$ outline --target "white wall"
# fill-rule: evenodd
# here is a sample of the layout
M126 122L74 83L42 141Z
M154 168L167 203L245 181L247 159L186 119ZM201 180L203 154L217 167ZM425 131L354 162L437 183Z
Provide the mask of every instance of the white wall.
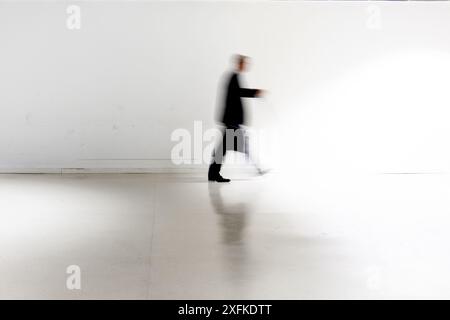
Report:
M247 83L269 89L269 94L263 101L253 102L248 106L255 114L253 125L271 132L278 140L270 142L273 166L284 168L287 162L303 170L377 171L446 171L450 169L450 152L447 146L450 139L450 96L448 89L450 82L450 3L375 2L381 11L381 29L368 28L374 4L363 2L183 2L81 2L82 26L80 30L67 30L66 25L66 4L50 2L34 3L0 2L0 104L1 108L0 143L0 168L4 171L21 171L34 168L40 171L51 168L129 168L166 169L171 167L170 152L175 143L170 141L170 134L177 128L193 129L193 120L203 120L205 129L212 127L219 78L229 66L230 55L239 51L253 57L252 71L247 75Z

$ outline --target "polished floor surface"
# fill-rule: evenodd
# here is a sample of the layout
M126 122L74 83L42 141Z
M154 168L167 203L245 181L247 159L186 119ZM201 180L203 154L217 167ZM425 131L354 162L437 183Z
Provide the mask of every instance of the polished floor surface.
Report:
M330 176L313 174L293 176L270 174L263 177L239 176L230 184L208 183L203 176L191 174L74 174L22 175L0 174L0 299L32 298L49 299L243 299L384 298L450 298L450 176L444 174L426 175L397 175L379 174ZM78 266L81 289L69 290L67 286L68 266Z

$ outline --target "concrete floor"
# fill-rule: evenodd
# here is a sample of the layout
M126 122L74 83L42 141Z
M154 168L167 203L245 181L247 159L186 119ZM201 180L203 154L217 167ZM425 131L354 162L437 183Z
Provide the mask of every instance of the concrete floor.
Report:
M291 177L275 174L262 177L242 177L224 185L206 182L204 176L183 174L52 174L46 175L0 175L0 299L32 298L85 299L109 298L158 299L237 299L388 298L450 298L450 217L450 175L386 175L380 174L352 176L306 175ZM66 288L67 268L76 264L81 270L81 290L70 290Z

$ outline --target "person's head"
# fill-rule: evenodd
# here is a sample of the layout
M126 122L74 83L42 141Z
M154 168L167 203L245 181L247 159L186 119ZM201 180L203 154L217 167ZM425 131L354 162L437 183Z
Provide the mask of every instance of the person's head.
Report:
M243 72L247 71L248 67L249 57L242 55L238 54L240 55L236 55L235 58L236 70L239 72Z

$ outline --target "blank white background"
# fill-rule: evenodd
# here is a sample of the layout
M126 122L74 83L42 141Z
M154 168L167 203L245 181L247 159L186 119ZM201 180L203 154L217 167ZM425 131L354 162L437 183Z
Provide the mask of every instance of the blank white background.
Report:
M3 171L47 170L65 168L115 168L129 170L138 168L168 170L174 167L169 158L173 143L169 137L176 128L193 129L194 120L203 120L205 129L213 127L219 81L230 65L230 56L237 52L253 56L251 72L245 77L247 85L269 89L268 95L261 101L249 101L248 108L253 113L252 126L265 129L273 138L265 143L267 157L275 168L283 169L288 164L300 170L395 172L446 172L450 168L449 125L450 44L448 40L450 5L444 2L375 2L180 2L81 2L81 30L66 29L67 4L50 2L20 3L0 2L0 120L0 166ZM381 9L381 29L374 30L367 27L372 4Z

